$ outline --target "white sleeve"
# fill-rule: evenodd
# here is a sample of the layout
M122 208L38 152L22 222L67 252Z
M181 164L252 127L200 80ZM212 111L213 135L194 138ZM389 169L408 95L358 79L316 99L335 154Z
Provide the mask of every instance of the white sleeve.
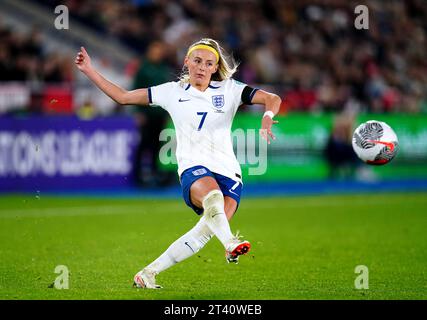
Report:
M243 104L242 99L242 93L244 89L247 85L246 84L233 79L230 79L231 83L231 94L233 98L233 106L235 111L237 110L239 106Z
M168 108L172 91L174 90L175 82L168 82L163 84L151 87L148 88L148 92L149 104L152 105L156 105L168 110Z

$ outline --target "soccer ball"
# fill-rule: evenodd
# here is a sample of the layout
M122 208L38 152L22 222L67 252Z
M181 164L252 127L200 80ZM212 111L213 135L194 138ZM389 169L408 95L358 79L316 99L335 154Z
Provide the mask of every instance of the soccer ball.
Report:
M398 143L398 139L392 128L384 122L374 120L370 120L357 127L353 134L352 145L355 152L360 159L366 163L372 165L383 165L391 161L396 156L399 147Z

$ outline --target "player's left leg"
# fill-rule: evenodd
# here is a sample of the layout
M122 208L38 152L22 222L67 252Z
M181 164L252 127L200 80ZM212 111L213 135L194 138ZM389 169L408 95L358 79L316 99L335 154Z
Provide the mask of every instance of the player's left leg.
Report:
M229 222L231 220L237 210L238 206L237 202L232 198L228 196L224 196L224 209L226 216Z
M238 263L239 256L248 252L250 248L250 243L247 241L240 241L238 235L234 238L234 243L229 246L226 251L226 261L229 263ZM238 206L238 202L230 196L224 196L225 208L225 212L228 220L230 221L234 214L237 210Z
M142 287L156 289L161 287L155 283L155 276L161 272L190 257L202 249L213 236L214 234L207 225L206 219L203 215L202 217L193 228L170 245L166 251L154 261L134 276L134 285L137 287ZM224 208L228 221L232 218L237 209L237 202L230 197L226 196L224 198ZM236 258L233 262L237 262Z
M225 214L225 205L224 196L215 178L211 176L206 176L199 179L192 184L190 190L191 203L195 206L203 209L203 213L206 222L209 227L224 246L225 248L232 241L233 237L229 223Z
M240 198L241 185L235 181L212 173L204 166L190 168L181 175L180 180L183 187L183 194L185 202L198 214L202 214L204 209L202 203L205 197L210 191L215 190L225 195L222 198L222 205L214 204L222 214L226 221L231 219L237 209ZM213 221L205 221L209 218L204 215L193 228L170 245L168 249L159 257L145 268L135 275L135 284L137 287L158 288L155 282L155 276L179 262L184 260L198 252L213 237L214 233L209 226ZM231 252L241 244L231 240ZM238 262L236 256L233 262ZM227 256L227 261L232 261ZM230 238L234 238L230 233Z

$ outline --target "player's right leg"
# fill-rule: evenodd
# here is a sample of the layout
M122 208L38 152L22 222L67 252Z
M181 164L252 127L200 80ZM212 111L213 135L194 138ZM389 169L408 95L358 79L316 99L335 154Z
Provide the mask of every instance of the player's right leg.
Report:
M206 221L206 216L203 215L196 225L189 231L170 245L166 251L155 260L135 275L134 280L134 286L140 288L144 288L157 289L162 287L157 285L154 277L161 272L169 268L179 262L190 257L203 248L215 233L209 227ZM193 177L189 174L185 175L181 175L181 182L183 186L183 193L185 201L197 214L203 214L203 204L198 203L200 207L195 206L191 201L190 196L190 188L199 178ZM229 196L224 196L224 202L223 209L228 220L232 218L238 206L237 201ZM227 251L227 261L237 263L238 259L238 255L233 254L233 251L240 250L239 243L231 242L231 251ZM206 170L205 175L214 176ZM197 188L196 192L203 191ZM221 182L221 188L225 187ZM215 184L208 187L215 187Z
M213 235L213 233L209 228L205 222L205 217L202 217L193 228L176 240L156 259L142 270L135 275L134 280L134 286L142 288L159 288L155 281L155 276L161 272L186 259L193 255L203 248Z
M213 231L209 228L206 222L206 217L203 215L196 225L185 234L175 241L155 260L134 276L134 286L145 288L159 288L155 281L155 276L161 272L186 259L198 252L214 235ZM183 189L183 196L186 204L194 210L200 216L203 212L203 208L195 206L191 201L190 196L190 187L198 180L207 176L213 177L213 175L206 167L198 166L186 170L180 177L180 181ZM230 217L233 215L230 213Z

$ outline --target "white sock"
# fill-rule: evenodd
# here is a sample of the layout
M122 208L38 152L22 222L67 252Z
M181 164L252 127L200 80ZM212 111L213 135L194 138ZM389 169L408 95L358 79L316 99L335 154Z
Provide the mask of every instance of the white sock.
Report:
M209 227L214 233L224 246L227 248L227 245L233 237L230 227L229 223L225 214L224 205L224 198L222 192L218 190L212 190L205 196L202 202L204 210L204 215L206 218L206 222Z
M157 274L188 258L196 253L205 246L207 242L211 239L214 234L207 225L206 221L206 217L203 216L193 228L170 245L166 251L154 261L145 268L153 271Z

